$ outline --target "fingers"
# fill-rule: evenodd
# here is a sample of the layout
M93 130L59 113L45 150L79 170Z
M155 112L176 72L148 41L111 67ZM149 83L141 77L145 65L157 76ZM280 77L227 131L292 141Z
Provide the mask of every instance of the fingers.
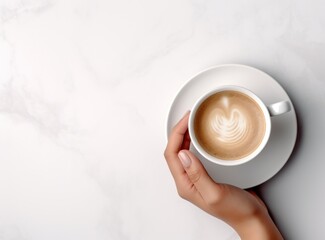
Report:
M197 190L208 205L210 205L218 202L222 196L222 189L223 189L222 185L215 183L208 174L199 160L194 154L187 150L181 150L178 155L190 181L193 183Z
M189 135L189 131L187 130L184 136L183 143L181 149L186 149L187 151L190 147L191 140Z
M190 137L188 131L188 126L189 112L187 112L183 118L178 122L171 132L167 146L165 150L165 156L167 163L175 181L179 195L183 198L186 199L207 211L206 207L220 199L220 194L222 187L215 183L209 176L200 161L188 150L190 145Z
M165 157L170 170L175 180L176 184L177 184L178 179L184 177L185 171L180 162L177 155L180 150L188 145L189 145L189 141L190 141L187 133L189 113L188 111L183 118L179 121L173 129L169 137L169 139L165 152Z
M170 134L167 146L166 151L172 153L178 153L181 149L185 135L188 129L188 124L189 114L190 112L188 111L184 116L175 126L172 130L171 134Z

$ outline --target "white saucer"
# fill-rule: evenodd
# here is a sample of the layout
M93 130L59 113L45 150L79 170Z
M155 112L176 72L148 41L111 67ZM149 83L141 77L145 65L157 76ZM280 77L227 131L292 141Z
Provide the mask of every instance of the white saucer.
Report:
M235 85L244 87L249 89L262 99L266 105L285 100L290 101L292 108L290 112L276 117L272 117L272 131L269 141L262 152L254 159L249 162L239 166L224 166L218 165L209 161L203 157L191 146L191 151L195 152L205 167L211 177L217 182L230 184L242 188L248 188L253 187L262 183L273 177L284 165L290 156L295 144L297 133L297 126L296 115L292 103L287 94L277 81L267 74L255 68L243 65L230 64L226 65L222 65L210 68L201 72L184 85L177 95L172 105L168 116L167 127L167 134L169 135L171 129L179 120L186 111L191 109L196 100L205 93L216 87L224 85Z

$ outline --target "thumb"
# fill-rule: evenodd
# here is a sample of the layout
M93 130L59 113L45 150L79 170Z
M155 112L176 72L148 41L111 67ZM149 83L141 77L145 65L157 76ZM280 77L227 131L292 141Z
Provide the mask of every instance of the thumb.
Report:
M183 150L179 152L178 156L187 174L190 181L194 184L196 188L200 193L203 199L209 202L210 201L215 201L219 198L221 187L221 185L214 182L210 176L208 174L199 159L191 152L187 150Z

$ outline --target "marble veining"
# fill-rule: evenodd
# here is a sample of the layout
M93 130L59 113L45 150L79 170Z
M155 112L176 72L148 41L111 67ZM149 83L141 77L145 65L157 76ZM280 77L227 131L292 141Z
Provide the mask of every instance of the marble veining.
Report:
M176 1L123 0L119 1L91 0L0 0L0 198L0 239L7 240L79 239L114 240L141 239L214 239L238 239L237 235L230 227L179 198L162 154L166 143L165 138L166 118L171 103L180 88L193 74L212 65L231 62L249 64L273 73L286 88L300 108L300 113L310 113L309 102L321 107L325 100L322 62L324 54L324 19L322 2L298 1L223 1L180 0ZM314 96L306 94L304 101L300 98L306 90L313 90ZM323 115L316 121L323 122Z

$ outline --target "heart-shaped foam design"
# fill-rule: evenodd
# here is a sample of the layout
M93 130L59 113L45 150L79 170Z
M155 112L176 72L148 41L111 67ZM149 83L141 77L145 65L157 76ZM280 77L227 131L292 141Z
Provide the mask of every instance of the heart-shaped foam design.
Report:
M194 129L197 140L200 145L207 153L220 159L231 160L240 159L252 153L257 149L264 137L265 133L265 119L263 111L255 101L254 99L244 94L233 91L225 91L223 92L218 92L212 95L205 100L196 111L195 124Z
M223 109L218 108L213 110L210 115L212 115L210 124L215 134L215 136L218 140L227 144L231 144L238 143L244 140L248 133L247 128L247 124L248 126L247 120L245 116L239 109L235 108L229 109L227 112Z

